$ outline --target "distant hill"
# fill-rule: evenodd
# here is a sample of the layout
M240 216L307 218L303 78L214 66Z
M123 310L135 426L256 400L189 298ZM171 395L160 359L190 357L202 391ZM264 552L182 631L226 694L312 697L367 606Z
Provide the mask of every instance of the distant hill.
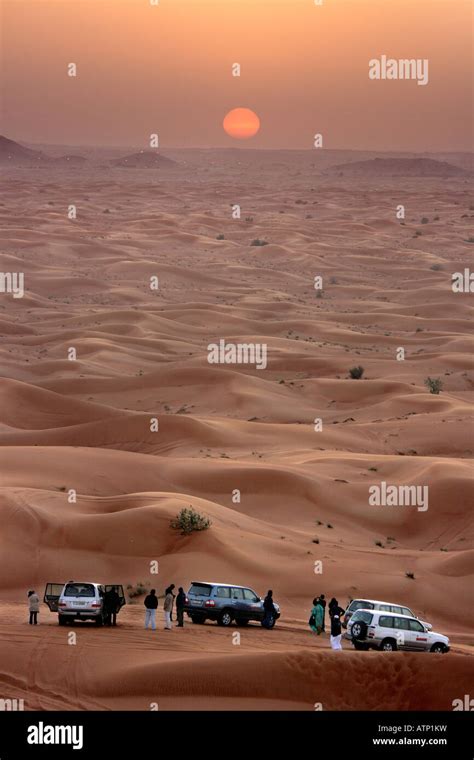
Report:
M342 173L348 176L372 177L395 176L428 177L444 177L467 176L466 170L443 161L427 158L375 158L370 160L359 161L336 165L331 168L330 173Z
M47 161L48 157L40 151L33 150L25 147L14 141L0 135L0 163L10 163L14 164L21 163L28 163L42 161Z
M0 136L0 164L22 165L29 164L38 164L56 166L79 166L88 160L85 157L77 155L67 155L55 157L50 156L41 151L28 148L14 141L3 136Z
M110 163L114 166L118 167L135 168L171 168L177 165L175 161L153 151L140 151L140 152L116 159L112 159Z

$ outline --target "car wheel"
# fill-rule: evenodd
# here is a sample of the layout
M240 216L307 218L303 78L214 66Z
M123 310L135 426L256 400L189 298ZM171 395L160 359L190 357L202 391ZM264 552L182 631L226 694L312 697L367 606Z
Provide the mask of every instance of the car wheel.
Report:
M385 651L396 651L397 649L397 645L395 641L395 640L387 638L382 641L380 645L380 650Z
M445 652L445 648L444 644L437 642L439 643L435 643L431 648L430 651L436 653L443 653Z
M366 638L368 628L366 623L362 621L357 621L353 623L351 630L351 635L353 640L360 640Z
M205 622L205 618L203 616L199 615L191 615L191 619L194 624L202 624Z
M276 619L273 615L266 624L265 621L265 617L262 621L261 619L261 625L266 628L268 629L272 629L275 625L276 621Z
M354 648L359 651L368 651L368 645L360 642L358 641L353 641Z
M62 615L58 615L58 623L61 627L62 626L66 625L66 621L64 617Z
M248 619L238 619L237 621L236 619L236 624L240 627L244 627L248 625L249 621Z
M227 627L231 625L232 621L232 616L229 610L224 610L219 617L217 622L221 626Z

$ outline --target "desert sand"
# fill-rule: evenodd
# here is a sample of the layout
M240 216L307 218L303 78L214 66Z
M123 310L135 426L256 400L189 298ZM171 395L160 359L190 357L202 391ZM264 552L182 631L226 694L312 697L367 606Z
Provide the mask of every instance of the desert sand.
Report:
M467 154L412 155L333 151L174 150L156 160L129 150L34 146L42 159L3 143L0 158L6 179L0 192L1 272L24 273L24 297L0 292L0 525L0 684L2 697L24 698L26 709L148 709L153 701L162 709L315 709L447 709L472 688L474 609L472 293L453 293L451 275L474 265L471 170ZM171 581L187 590L192 580L214 580L251 586L262 595L272 587L283 617L272 632L255 625L241 631L240 645L233 642L234 631L210 624L163 632L161 616L156 634L143 630L143 597L132 598L112 631L84 624L64 630L43 604L36 629L27 624L26 590L73 578L134 586L141 581L162 591ZM452 640L450 654L355 652L347 641L342 653L330 651L328 635L316 639L306 625L313 598L321 592L345 605L358 595L405 604ZM368 488L381 482L429 486L429 509L368 505ZM222 339L235 343L266 343L268 366L208 364L207 346ZM211 529L185 537L170 528L170 519L189 504L212 520ZM444 382L440 395L430 394L424 382L428 376ZM363 379L350 379L349 368L363 365ZM390 159L389 172L377 170L376 159ZM313 286L317 276L323 277L322 296ZM404 221L395 216L400 203L407 209ZM150 576L149 566L159 561L159 576ZM69 646L67 634L75 630L78 644ZM231 216L234 203L241 206L241 219ZM159 290L150 289L150 277L159 277ZM78 218L68 218L68 206L75 205ZM152 417L159 421L159 432L149 430Z

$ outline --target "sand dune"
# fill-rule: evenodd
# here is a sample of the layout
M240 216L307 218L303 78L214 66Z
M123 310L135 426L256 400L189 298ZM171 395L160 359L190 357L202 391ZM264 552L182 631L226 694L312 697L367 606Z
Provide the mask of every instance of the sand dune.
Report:
M474 532L472 513L473 396L472 307L468 293L453 293L451 275L473 266L472 207L468 194L469 155L427 155L292 151L174 151L116 158L118 153L41 147L41 171L29 172L22 146L0 140L0 160L5 164L12 150L19 165L7 164L8 183L0 190L1 272L24 273L24 296L0 292L0 522L0 680L4 692L26 695L28 709L142 709L156 698L164 708L311 709L320 701L326 709L449 709L450 701L467 692L472 672L472 603ZM125 608L116 632L81 627L80 647L68 647L53 615L41 608L41 626L33 633L24 623L25 590L82 576L135 586L138 582L187 585L194 579L213 578L251 585L262 594L272 586L284 614L270 637L257 625L245 631L241 648L232 646L230 633L215 626L189 626L169 641L144 639L141 599ZM345 603L357 594L407 604L453 640L453 652L446 656L353 652L330 654L327 637L315 641L306 626L312 597L322 592ZM382 483L429 488L429 508L370 506L368 487ZM268 365L208 363L208 345L220 342L266 345ZM169 527L172 517L191 504L213 521L210 530L184 537ZM53 650L69 675L66 683L46 665ZM442 381L441 394L429 394L427 377ZM76 199L77 217L68 219L66 197ZM160 562L159 579L149 577L150 560ZM395 216L401 196L407 212L403 222ZM350 369L362 365L362 379L351 379ZM240 203L241 219L232 218L232 204ZM323 561L323 573L315 575L314 561Z

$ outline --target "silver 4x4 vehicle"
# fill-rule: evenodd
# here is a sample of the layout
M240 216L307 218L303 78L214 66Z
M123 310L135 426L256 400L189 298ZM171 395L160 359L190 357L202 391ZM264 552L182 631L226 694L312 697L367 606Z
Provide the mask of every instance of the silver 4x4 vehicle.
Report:
M95 582L80 582L70 581L66 583L47 583L44 594L44 601L52 612L58 612L58 625L65 625L68 621L79 620L94 620L97 626L101 626L104 621L103 596L105 592L115 589L119 597L118 612L125 603L125 599L122 585L116 584L103 585Z
M378 600L357 598L352 600L345 611L345 612L342 622L343 627L347 628L349 622L353 614L359 609L389 612L408 616L419 619L410 608L402 605ZM431 630L432 625L422 620L419 621L430 630Z
M345 637L350 639L357 650L378 649L385 651L394 651L398 649L416 651L426 651L444 653L449 651L449 641L448 637L430 630L415 617L382 611L358 610L351 617Z
M231 584L208 582L193 582L188 592L184 608L193 623L204 623L206 619L217 621L221 626L229 626L234 620L238 626L245 626L251 621L257 621L263 624L265 613L263 606L263 600L250 588ZM273 627L280 616L280 609L278 604L274 601L275 613L271 620L269 627Z

